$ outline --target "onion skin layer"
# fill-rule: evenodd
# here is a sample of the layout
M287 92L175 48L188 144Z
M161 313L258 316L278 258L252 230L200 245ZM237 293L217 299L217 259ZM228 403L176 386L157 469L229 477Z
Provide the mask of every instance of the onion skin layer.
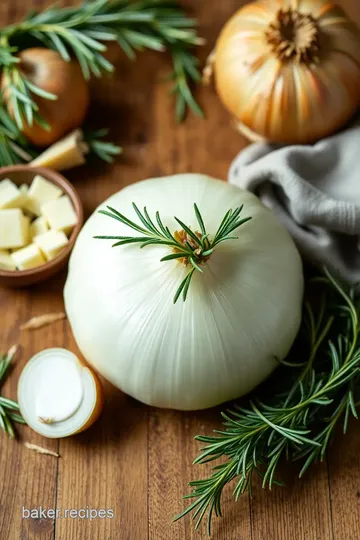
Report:
M47 131L34 121L32 127L25 123L22 131L29 141L36 146L43 147L53 144L75 128L81 127L86 115L90 100L90 96L88 84L84 78L81 68L76 60L65 62L56 51L44 48L30 48L19 53L20 63L20 69L24 76L30 81L44 90L58 96L58 100L49 100L32 94L33 99L39 107L39 113L50 126L51 130ZM2 85L6 101L6 83L3 78ZM9 111L12 115L11 102L9 103Z
M224 105L245 128L259 137L269 141L287 143L310 143L334 133L350 120L360 105L360 33L353 23L348 19L342 9L327 0L269 0L260 0L243 7L227 22L217 41L214 69L217 92ZM295 58L280 59L267 40L266 33L276 18L279 8L296 10L302 17L309 14L314 21L317 29L319 50L314 62L301 61Z
M96 389L96 400L94 408L86 423L77 431L69 435L70 436L80 433L84 431L93 425L99 417L103 409L104 403L104 393L103 386L97 374L83 362L79 360L85 370L86 368L90 373L95 383Z

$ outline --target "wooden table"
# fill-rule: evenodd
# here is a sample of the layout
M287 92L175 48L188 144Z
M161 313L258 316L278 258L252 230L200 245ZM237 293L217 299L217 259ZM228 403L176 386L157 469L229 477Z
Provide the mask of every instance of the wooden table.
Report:
M199 446L193 439L194 435L209 432L219 425L219 411L181 413L146 407L106 384L106 404L101 420L87 432L67 440L46 440L25 427L19 430L19 439L14 443L0 433L0 540L146 540L185 540L206 538L205 527L195 534L189 518L172 525L171 518L185 507L181 496L188 491L187 482L205 474L208 469L191 465ZM199 98L207 116L206 122L190 116L182 126L175 123L173 112L173 102L161 80L168 70L167 57L144 52L134 64L119 56L116 75L93 86L95 121L112 127L112 136L125 147L125 153L112 168L100 163L95 169L84 167L69 175L81 195L87 215L108 196L129 184L147 177L183 172L196 171L224 178L231 160L246 142L231 129L228 117L211 90L200 90ZM252 499L246 494L235 504L229 488L223 496L224 517L213 524L213 540L357 540L360 536L360 438L358 425L353 425L348 436L336 439L323 465L314 466L303 481L292 480L286 490L276 489L271 493L263 491L256 481ZM57 346L77 351L68 322L60 322L32 333L20 332L19 325L34 315L63 310L62 290L66 276L64 272L48 283L21 291L0 290L0 335L2 351L14 343L21 344L22 350L11 376L2 391L5 396L16 398L17 380L26 361L35 353L45 348ZM201 24L201 34L209 40L201 52L202 60L207 55L222 24L243 2L239 0L187 0ZM40 508L95 508L114 509L114 519L22 519L22 509ZM31 7L42 8L45 4L40 0L2 0L0 7L0 25L17 20ZM36 454L23 446L26 440L60 453L61 459ZM344 4L360 22L359 0L343 0Z

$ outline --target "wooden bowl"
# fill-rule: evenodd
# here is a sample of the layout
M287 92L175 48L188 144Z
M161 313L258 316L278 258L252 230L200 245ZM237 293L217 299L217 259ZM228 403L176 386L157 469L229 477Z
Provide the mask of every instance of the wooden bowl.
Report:
M69 196L77 215L78 220L70 236L68 245L62 250L56 258L38 267L26 270L18 271L8 271L0 269L0 286L20 288L47 280L66 266L77 237L82 227L84 218L82 203L75 189L70 182L65 179L61 174L50 169L37 167L32 167L25 165L15 165L6 167L0 168L0 181L6 178L10 179L17 185L26 184L30 185L33 179L36 175L40 175L49 181L61 188L64 193Z

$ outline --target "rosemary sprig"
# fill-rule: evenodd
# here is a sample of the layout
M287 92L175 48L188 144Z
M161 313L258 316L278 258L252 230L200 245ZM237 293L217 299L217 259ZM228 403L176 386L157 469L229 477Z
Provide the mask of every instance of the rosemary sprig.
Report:
M18 163L31 161L32 158L36 156L36 152L32 149L26 139L21 133L19 129L5 108L0 105L0 166L6 166Z
M25 424L25 422L19 412L19 405L14 401L0 396L0 426L7 435L11 438L15 438L15 432L13 426L13 422ZM13 346L6 355L0 355L0 385L3 384L9 367L12 360L16 353L17 347Z
M213 252L215 247L222 242L237 239L237 236L230 236L233 231L251 219L251 217L239 219L243 206L227 212L213 238L208 234L201 213L194 202L195 215L201 232L193 231L177 217L174 218L180 226L182 230L172 233L162 220L158 211L155 215L155 219L151 219L146 208L141 212L134 202L133 207L141 225L134 222L113 208L108 206L108 210L102 210L98 212L124 224L137 232L140 236L94 236L95 239L117 240L113 247L131 244L140 244L140 249L152 245L163 245L171 248L172 253L162 258L161 262L178 259L186 266L191 266L190 270L179 286L174 297L175 304L181 295L186 300L192 278L196 271L203 273L202 267Z
M236 479L236 483L233 494L236 499L248 489L251 491L253 474L260 475L264 489L280 483L275 477L281 459L302 460L299 476L303 475L313 461L323 460L336 425L342 420L345 434L350 416L358 417L360 365L360 352L359 301L355 299L354 289L349 290L341 285L325 269L325 275L316 281L324 287L321 301L315 300L316 295L311 296L311 303L306 303L300 337L286 361L271 383L272 397L258 395L249 400L246 407L235 405L232 410L222 413L224 429L214 431L214 436L199 436L195 438L205 444L202 453L194 462L201 464L226 456L226 461L215 467L211 476L206 479L190 482L193 491L184 497L196 499L175 520L193 511L197 528L207 511L209 536L212 515L221 516L221 493L227 484ZM296 358L308 350L306 360L299 365ZM281 381L281 387L276 393L272 392L276 381Z
M41 123L37 107L33 99L32 94L48 99L57 99L54 95L45 92L27 80L21 73L21 67L15 53L27 47L28 43L39 43L58 52L64 60L68 61L72 56L76 57L87 80L92 75L99 77L104 72L112 72L114 68L104 55L108 42L117 42L130 59L134 59L136 52L145 48L160 51L169 51L173 60L173 91L177 97L177 118L182 121L188 105L196 114L201 115L202 111L194 99L189 86L189 81L198 81L200 77L196 59L192 52L193 47L202 43L195 30L196 22L186 16L176 1L168 0L95 0L84 2L78 6L69 8L51 7L40 13L33 11L24 21L8 26L0 31L0 67L2 67L11 107L18 127L22 129L24 118L30 126L34 121Z

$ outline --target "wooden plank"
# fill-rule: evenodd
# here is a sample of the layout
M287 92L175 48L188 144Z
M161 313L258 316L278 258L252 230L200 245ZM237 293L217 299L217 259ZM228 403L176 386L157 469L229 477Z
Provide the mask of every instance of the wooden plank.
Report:
M330 485L330 492L332 512L334 536L334 540L352 540L360 536L360 478L359 474L360 470L359 435L359 422L354 420L349 422L348 432L344 437L341 425L337 431L337 437L336 442L330 446L328 458L329 465Z

